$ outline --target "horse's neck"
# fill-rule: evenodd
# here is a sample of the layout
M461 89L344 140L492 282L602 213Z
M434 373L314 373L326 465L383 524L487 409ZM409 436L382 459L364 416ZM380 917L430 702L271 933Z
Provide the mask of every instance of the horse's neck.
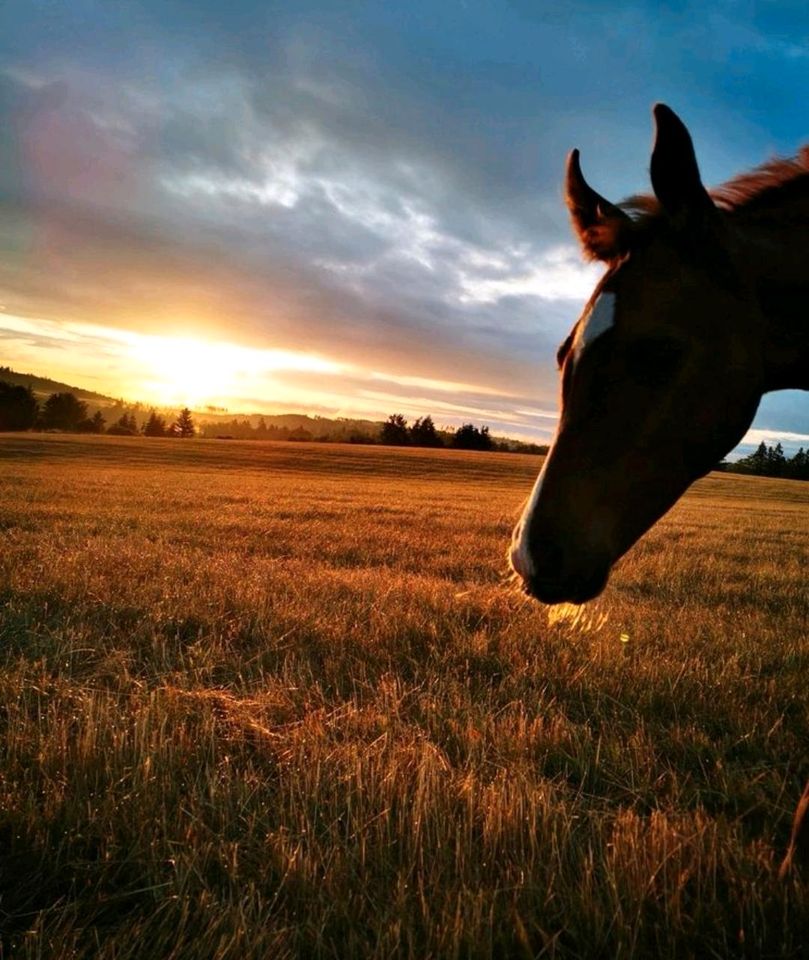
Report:
M766 390L793 389L809 389L809 201L799 217L794 209L786 223L776 226L770 221L746 224L744 230L748 243L750 276L753 282L766 319L765 351L766 375Z

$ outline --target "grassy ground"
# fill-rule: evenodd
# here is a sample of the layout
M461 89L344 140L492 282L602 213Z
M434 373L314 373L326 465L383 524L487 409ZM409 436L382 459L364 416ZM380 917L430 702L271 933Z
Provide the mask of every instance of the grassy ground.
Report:
M801 957L809 951L809 884L806 873L776 880L794 806L809 772L808 484L720 475L708 476L626 557L603 598L574 618L529 603L504 582L507 537L539 461L519 456L307 445L5 435L0 447L0 957L148 958L427 957Z

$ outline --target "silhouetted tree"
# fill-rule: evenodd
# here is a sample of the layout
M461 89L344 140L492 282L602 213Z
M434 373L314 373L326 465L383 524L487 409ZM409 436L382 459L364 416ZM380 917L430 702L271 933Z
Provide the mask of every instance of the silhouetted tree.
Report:
M756 451L748 457L744 459L746 463L750 467L751 471L762 475L766 473L768 458L768 453L766 444L762 441Z
M35 426L39 411L37 400L30 388L13 385L0 380L0 431L13 431L26 430Z
M489 434L489 428L486 426L479 428L471 424L465 424L458 428L453 436L452 442L452 446L460 449L483 450L491 450L493 446L493 442Z
M408 445L410 438L407 426L407 422L404 416L400 414L392 414L383 425L380 436L381 443L391 445Z
M90 432L100 434L104 432L106 421L100 410L97 410L96 412L90 420L91 426Z
M80 433L89 433L98 434L103 432L104 422L104 418L98 410L93 418L84 418L77 426L76 430Z
M134 414L124 413L107 431L110 435L129 436L137 435L137 425Z
M443 442L436 429L432 417L428 415L424 417L417 419L410 428L410 442L414 445L424 447L436 447L443 446Z
M751 473L763 476L785 477L791 479L809 480L809 454L802 448L789 460L785 455L780 441L773 447L768 447L762 442L754 453L727 466L730 471L740 473Z
M189 438L194 436L195 432L195 427L190 409L186 407L181 410L174 425L176 429L176 435L182 438Z
M786 460L782 446L779 441L774 448L767 448L766 469L767 475L778 477L783 475L786 464Z
M165 419L157 414L155 410L152 410L143 427L143 432L144 436L153 437L165 437L167 430Z
M786 475L793 479L809 479L809 454L801 447L791 460L787 462L786 471Z
M71 392L51 394L46 402L42 414L42 424L47 429L58 429L68 431L76 431L81 423L87 419L87 404L79 399Z

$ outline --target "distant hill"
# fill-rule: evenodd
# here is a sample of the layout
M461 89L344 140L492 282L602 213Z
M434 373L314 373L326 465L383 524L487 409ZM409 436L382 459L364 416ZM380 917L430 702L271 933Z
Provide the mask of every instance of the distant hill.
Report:
M257 428L262 422L267 426L292 431L305 431L321 437L341 436L354 431L364 431L373 437L378 434L381 424L375 421L325 417L291 413L275 415L235 413L211 406L204 406L191 411L203 435L213 436L218 432L227 433L233 428L238 432ZM163 416L174 417L178 412L178 408L127 401L34 374L17 372L6 366L0 366L0 380L16 386L29 387L40 402L55 393L70 392L87 403L90 416L98 409L107 419L119 417L123 412L133 413L139 426L153 409Z
M120 406L123 402L102 394L33 374L17 372L6 366L0 366L0 379L15 386L29 387L39 400L54 393L67 392L72 392L80 399L99 404L106 404L112 406Z
M368 420L344 418L331 418L301 414L280 414L276 415L250 414L233 415L204 409L195 413L201 437L224 437L238 439L282 439L319 440L337 442L350 442L354 439L377 440L381 431L381 422Z
M282 414L235 413L216 407L205 406L191 410L200 436L210 438L319 440L333 442L377 442L384 423L365 419L335 418L294 413ZM33 374L17 372L6 366L0 366L0 380L16 386L29 387L42 404L53 393L71 392L87 403L89 417L100 411L108 428L124 414L134 417L138 428L142 427L153 409L170 424L180 411L176 408L127 401ZM547 453L547 447L508 438L491 436L499 449L515 452ZM443 442L449 446L453 435L452 431L438 430Z

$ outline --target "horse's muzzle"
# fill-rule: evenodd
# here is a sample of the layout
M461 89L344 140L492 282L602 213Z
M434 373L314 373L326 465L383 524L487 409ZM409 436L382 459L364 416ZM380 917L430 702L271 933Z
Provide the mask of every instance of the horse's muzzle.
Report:
M513 568L521 578L525 592L541 602L551 604L567 602L579 604L589 601L602 592L609 576L611 564L606 558L592 556L579 548L573 550L573 541L544 525L538 525L535 534L528 539L520 526L516 530L510 558Z
M568 576L564 578L533 576L523 580L523 588L527 594L543 603L551 605L566 602L576 604L582 604L593 599L601 593L606 585L609 573L609 568L603 571L595 571L587 575Z

